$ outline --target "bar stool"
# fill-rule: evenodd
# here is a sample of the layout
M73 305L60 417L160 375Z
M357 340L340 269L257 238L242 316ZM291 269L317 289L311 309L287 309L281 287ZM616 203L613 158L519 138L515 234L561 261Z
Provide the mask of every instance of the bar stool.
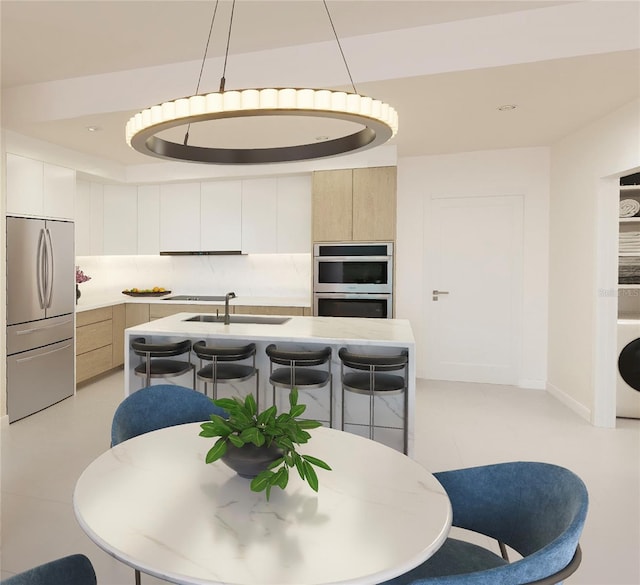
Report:
M217 399L217 385L245 381L255 375L256 379L255 395L257 408L259 408L259 371L255 365L256 346L254 342L241 346L230 347L226 346L207 346L205 341L199 341L193 344L193 350L200 360L200 368L197 372L197 378L204 381L204 393L207 394L207 383L211 382L213 386L212 395L213 399ZM241 364L235 363L252 358L251 364ZM211 361L211 364L202 367L202 361Z
M408 402L407 374L408 354L407 349L396 355L368 355L352 353L345 346L338 351L341 362L342 401L342 418L341 429L344 430L345 424L345 391L369 395L369 438L373 440L375 424L375 397L384 396L404 393L403 451L406 455L408 447L408 431L407 424ZM392 374L387 372L396 372L402 370L402 375ZM380 427L384 428L395 428L393 427Z
M135 375L146 379L143 387L150 386L151 378L163 378L180 376L190 371L194 371L192 386L195 390L195 368L191 361L191 340L186 340L178 342L155 344L146 342L144 336L131 340L131 347L135 354L141 357L141 362L134 370ZM168 359L168 358L186 354L189 361Z
M270 376L269 381L273 387L272 396L273 404L276 405L276 388L286 388L290 390L295 387L299 390L306 390L324 387L329 384L329 427L333 426L333 388L331 372L331 348L327 346L320 350L294 351L278 349L274 343L266 347L266 353L270 360ZM316 369L327 363L327 369ZM282 367L274 369L274 364Z

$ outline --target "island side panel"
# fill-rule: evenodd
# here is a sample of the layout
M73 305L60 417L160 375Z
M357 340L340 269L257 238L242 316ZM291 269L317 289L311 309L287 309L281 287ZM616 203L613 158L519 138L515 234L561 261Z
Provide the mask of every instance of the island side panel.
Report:
M271 342L290 349L315 349L329 345L332 349L331 369L333 382L333 427L340 429L342 406L341 366L337 351L344 346L355 352L393 354L407 348L409 354L408 373L408 414L407 419L408 455L413 457L415 420L415 345L410 327L404 320L384 320L301 317L294 317L285 325L208 324L185 321L194 314L184 313L129 328L125 332L125 397L143 386L143 380L132 373L140 358L130 350L131 338L142 336L155 343L189 339L193 342L203 340L229 346L252 341L257 344L256 364L260 372L259 397L261 410L273 403L272 387L269 383L270 363L264 350ZM403 396L376 397L376 423L389 427L399 427L403 411ZM305 417L328 420L329 387L300 393L300 401L308 405ZM346 392L345 397L345 419L362 423L368 421L368 397ZM375 428L374 439L402 451L402 429L385 428ZM244 395L255 390L255 380L251 379L236 385L218 385L218 396ZM182 377L152 380L152 384L168 383L192 387L192 379L189 374ZM288 397L286 390L276 388L276 401L279 408L286 406ZM345 430L368 436L368 429L364 426L347 425ZM199 368L199 359L192 353L192 362ZM198 382L197 389L203 392L203 383ZM209 383L208 394L212 393Z

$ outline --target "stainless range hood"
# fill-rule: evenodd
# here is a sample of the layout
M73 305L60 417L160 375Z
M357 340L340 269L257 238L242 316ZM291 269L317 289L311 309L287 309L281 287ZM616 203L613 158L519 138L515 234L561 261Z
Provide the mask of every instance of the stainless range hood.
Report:
M162 256L189 256L193 255L197 256L210 255L241 255L244 253L240 250L213 250L211 251L161 251L160 254Z

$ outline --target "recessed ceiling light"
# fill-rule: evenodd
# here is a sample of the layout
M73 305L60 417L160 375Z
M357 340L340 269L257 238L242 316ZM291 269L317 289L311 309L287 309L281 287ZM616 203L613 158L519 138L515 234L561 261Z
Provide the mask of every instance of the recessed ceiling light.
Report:
M85 129L90 132L96 132L102 130L102 128L98 126L89 126Z
M511 104L504 104L506 105L502 105L497 108L500 111L506 111L515 110L517 107L517 105Z

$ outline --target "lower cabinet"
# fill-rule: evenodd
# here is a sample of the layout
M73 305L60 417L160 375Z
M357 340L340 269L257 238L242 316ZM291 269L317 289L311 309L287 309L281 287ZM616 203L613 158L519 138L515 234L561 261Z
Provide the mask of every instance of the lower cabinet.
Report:
M217 313L224 315L224 305L205 305L168 303L123 303L117 305L76 313L76 385L124 364L124 332L127 328L181 312L198 313ZM308 307L282 306L260 306L237 305L229 307L232 314L278 315L298 316L310 315L312 310Z
M234 314L270 315L304 316L304 307L284 306L249 306L239 305L234 307Z
M77 313L76 318L76 384L80 383L111 369L113 365L113 307L106 307L98 309Z
M204 305L167 303L165 304L151 304L149 310L149 320L157 319L183 312L194 313L217 313L224 316L224 305L216 305L208 304ZM230 314L278 315L298 316L311 315L311 308L289 306L262 306L240 305L230 305ZM134 325L128 323L127 327Z
M149 304L125 303L117 305L76 313L76 385L124 364L124 328L144 323L149 322Z

